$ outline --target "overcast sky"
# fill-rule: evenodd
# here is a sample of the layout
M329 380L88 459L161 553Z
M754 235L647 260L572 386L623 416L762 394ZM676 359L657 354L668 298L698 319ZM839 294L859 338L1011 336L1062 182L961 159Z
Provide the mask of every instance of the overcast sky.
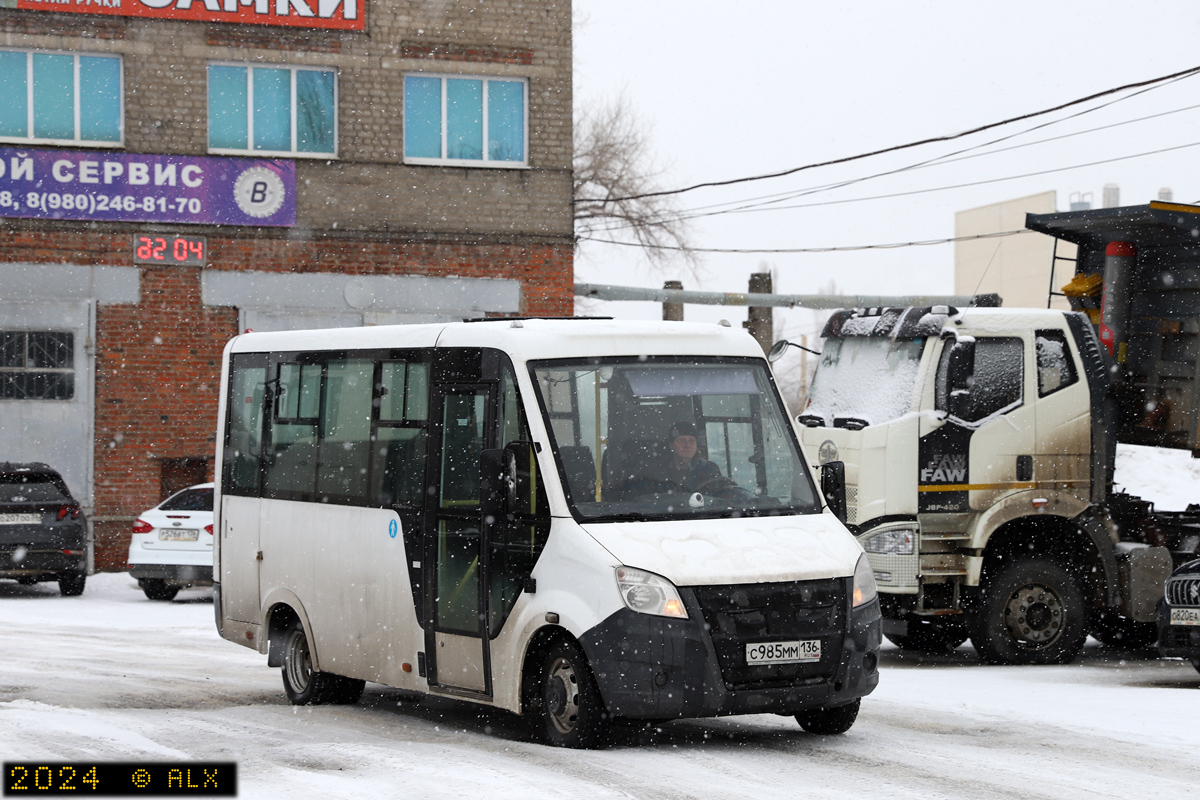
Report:
M575 0L575 97L576 107L623 95L650 130L655 159L668 169L660 181L664 189L765 173L957 132L1200 65L1200 5L1159 2L888 2L877 0L853 3ZM1052 190L1064 211L1073 192L1090 192L1098 207L1105 183L1119 184L1122 205L1145 204L1169 186L1177 202L1200 201L1200 75L1133 96L1132 91L964 139L771 180L684 194L677 201L683 210L733 203L858 179L969 149L971 157L777 202L778 209L703 217L692 221L693 244L708 248L791 248L843 247L952 237L955 211ZM953 245L824 254L705 254L700 275L649 269L637 250L587 242L576 260L577 281L661 287L663 279L682 278L687 288L745 292L748 275L766 265L775 271L777 293L817 293L831 284L846 293L952 293ZM656 318L662 312L653 304L589 303L581 312ZM745 310L686 307L688 320L745 319ZM782 319L788 333L811 332L812 315L792 311ZM986 151L1068 135L1076 135L983 157ZM883 199L834 202L916 192ZM1180 147L1158 155L1129 156Z

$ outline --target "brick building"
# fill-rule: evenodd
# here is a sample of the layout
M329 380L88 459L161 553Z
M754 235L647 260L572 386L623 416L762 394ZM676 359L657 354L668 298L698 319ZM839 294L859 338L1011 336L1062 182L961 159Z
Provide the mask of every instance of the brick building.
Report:
M483 4L383 0L0 0L0 460L47 462L59 468L94 520L96 569L121 569L132 519L172 490L211 477L221 348L239 329L287 329L454 319L485 314L570 314L572 310L571 19L569 0L493 0Z

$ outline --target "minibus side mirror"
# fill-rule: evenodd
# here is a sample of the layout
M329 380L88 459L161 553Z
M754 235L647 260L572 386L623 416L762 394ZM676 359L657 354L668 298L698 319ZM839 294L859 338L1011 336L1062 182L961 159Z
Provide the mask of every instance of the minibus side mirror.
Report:
M505 450L491 449L481 451L479 464L480 472L480 509L487 525L493 524L501 519L506 511Z
M845 463L841 461L831 461L820 465L820 476L821 492L827 507L844 523L846 519Z
M533 464L534 444L527 441L510 442L504 449L504 471L506 499L506 508L510 514L532 514L535 510L536 473Z

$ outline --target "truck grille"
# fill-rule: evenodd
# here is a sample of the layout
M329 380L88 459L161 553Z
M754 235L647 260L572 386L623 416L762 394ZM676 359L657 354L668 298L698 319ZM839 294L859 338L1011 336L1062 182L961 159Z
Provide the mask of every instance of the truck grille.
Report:
M1166 585L1166 598L1169 605L1174 606L1200 606L1200 576L1188 576L1170 579Z
M724 681L729 689L757 688L821 683L831 678L837 668L845 631L847 610L846 579L742 585L693 587L714 645ZM821 641L821 659L810 663L747 666L744 646L752 643L815 640Z
M846 523L852 525L858 524L858 492L856 486L847 486L845 490L846 494Z

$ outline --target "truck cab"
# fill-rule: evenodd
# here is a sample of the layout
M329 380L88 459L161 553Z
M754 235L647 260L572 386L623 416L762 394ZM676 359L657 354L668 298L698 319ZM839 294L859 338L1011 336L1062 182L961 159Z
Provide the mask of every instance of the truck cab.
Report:
M896 642L924 649L958 646L969 637L992 661L1063 660L1074 656L1087 634L1087 615L1074 609L1106 605L1106 580L1079 580L1083 574L1117 577L1114 548L1119 537L1110 517L1097 511L1092 458L1092 417L1092 387L1106 377L1095 337L1083 316L1058 311L936 307L840 312L826 327L824 349L801 421L803 441L820 462L845 463L846 519L866 550L884 601L885 633ZM984 618L987 597L979 587L1000 581L1012 584L1000 609Z
M1065 663L1075 658L1089 633L1109 643L1140 647L1154 643L1156 611L1173 566L1195 557L1200 538L1200 512L1156 512L1150 502L1115 491L1113 476L1117 441L1200 452L1200 259L1200 208L1153 202L1147 206L1028 216L1027 227L1078 245L1074 278L1063 290L1073 310L933 306L845 310L831 317L801 423L803 443L816 462L844 465L845 520L867 552L881 596L884 635L902 647L931 651L955 647L969 639L985 660L997 663Z

